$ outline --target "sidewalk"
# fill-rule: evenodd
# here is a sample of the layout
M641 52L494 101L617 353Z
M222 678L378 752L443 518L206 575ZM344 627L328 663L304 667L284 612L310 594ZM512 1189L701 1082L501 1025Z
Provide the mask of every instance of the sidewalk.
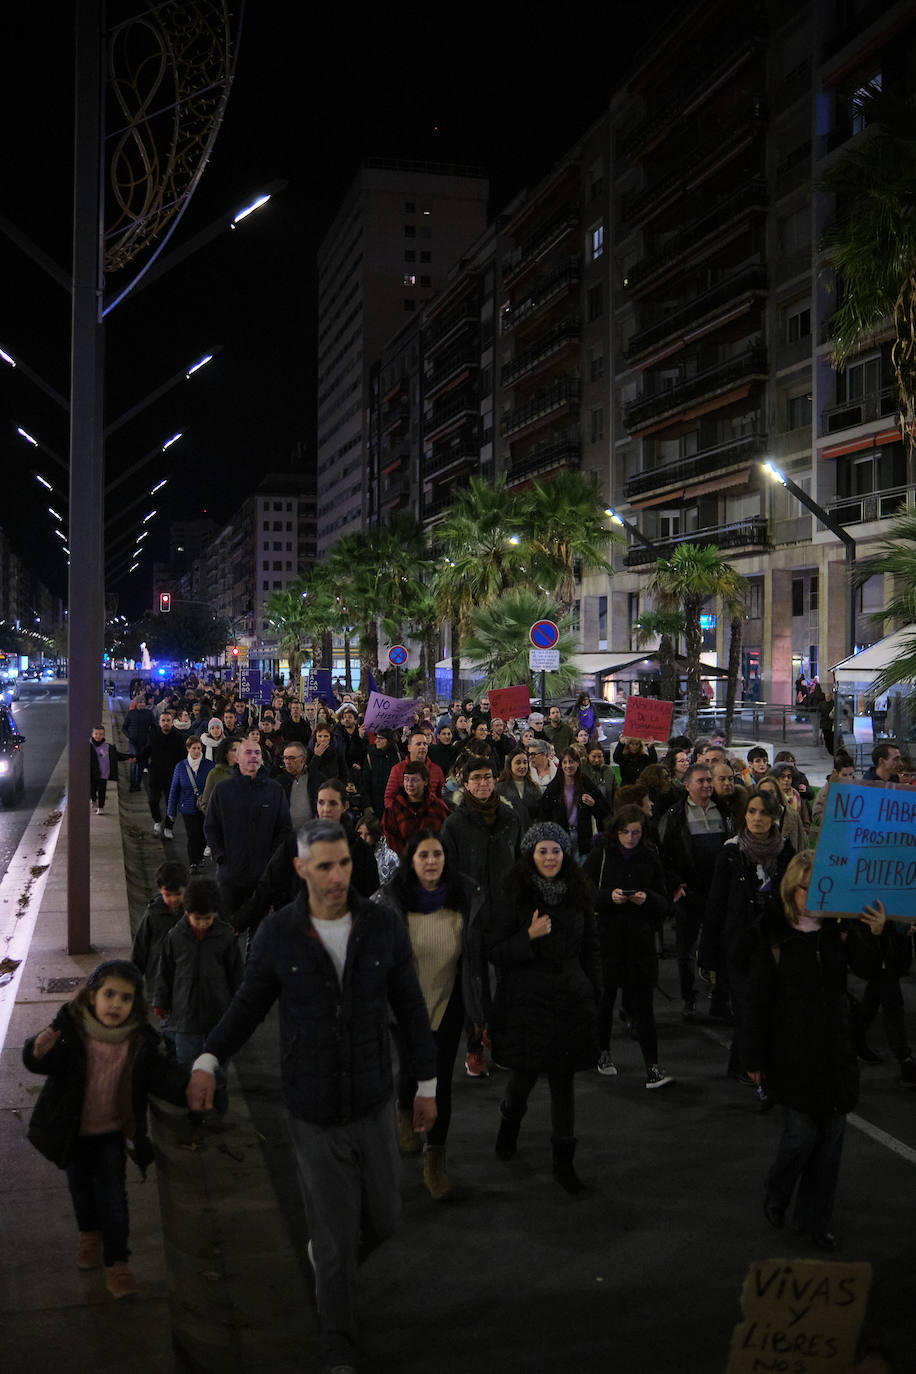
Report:
M46 1025L102 959L129 958L131 944L130 895L144 903L151 890L128 894L128 881L166 857L163 842L152 836L145 794L130 794L123 768L117 803L111 789L105 815L92 818L90 859L93 905L90 955L73 957L66 953L66 872L68 827L65 813L29 951L21 970L0 1070L0 1107L5 1127L0 1138L0 1207L3 1217L3 1245L0 1254L0 1342L5 1368L27 1365L30 1374L158 1374L240 1374L257 1369L303 1374L318 1368L314 1312L299 1258L288 1239L265 1157L265 1139L255 1128L231 1069L232 1129L189 1150L186 1118L179 1109L157 1104L150 1117L158 1161L143 1184L135 1167L128 1163L132 1266L142 1291L134 1298L115 1303L104 1288L103 1271L80 1272L75 1265L76 1230L64 1174L40 1156L26 1140L27 1121L43 1081L21 1064L21 1043ZM65 780L60 767L52 780L61 794Z

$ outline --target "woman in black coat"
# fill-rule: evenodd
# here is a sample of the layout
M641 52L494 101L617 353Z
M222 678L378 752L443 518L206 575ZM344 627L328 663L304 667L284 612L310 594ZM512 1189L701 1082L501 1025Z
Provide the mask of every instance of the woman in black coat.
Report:
M490 1021L494 1060L511 1072L500 1110L501 1120L495 1151L501 1159L513 1159L528 1098L540 1073L546 1072L550 1089L554 1176L570 1194L585 1190L574 1170L574 1075L577 1069L593 1068L597 1059L596 998L601 986L593 891L573 859L569 833L555 823L543 822L531 827L521 841L521 855L510 876L508 909L494 916L487 940L489 958L500 973Z
M622 807L614 816L608 833L598 838L585 863L584 872L597 888L597 925L601 959L603 988L598 1015L599 1041L598 1072L615 1077L618 1071L609 1051L617 989L623 989L624 1001L644 1058L647 1089L657 1089L675 1080L659 1068L656 1026L652 999L658 980L658 962L655 944L656 927L670 912L666 881L656 850L644 840L645 814L635 805Z
M847 969L867 978L881 966L885 911L879 900L866 907L858 919L828 919L805 909L814 855L809 849L791 859L781 883L782 923L768 929L751 956L747 1052L748 1074L756 1084L766 1080L768 1093L783 1107L783 1130L776 1157L764 1184L764 1215L777 1230L783 1226L794 1194L793 1224L823 1250L834 1251L839 1243L831 1227L847 1113L855 1107L858 1097L858 1064L851 1030L847 989Z
M711 1014L724 1019L730 1004L735 1026L727 1070L729 1076L748 1082L744 1073L749 957L764 922L779 921L781 913L779 887L794 850L779 830L780 807L769 793L754 792L747 801L737 834L725 843L717 857L699 939L697 958L700 967L716 971L716 986L711 1003Z
M583 859L592 847L596 825L600 831L610 812L610 807L602 794L594 785L590 775L585 774L578 754L572 748L561 753L559 770L544 792L540 812L540 820L554 822L568 832L572 840L573 857Z

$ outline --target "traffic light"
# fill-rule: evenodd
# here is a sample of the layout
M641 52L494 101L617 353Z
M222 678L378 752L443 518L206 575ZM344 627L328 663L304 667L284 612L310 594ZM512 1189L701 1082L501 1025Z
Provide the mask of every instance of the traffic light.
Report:
M237 660L239 656L239 650L238 646L233 646L231 651L233 659Z
M166 613L171 611L171 597L169 592L160 592L160 613Z

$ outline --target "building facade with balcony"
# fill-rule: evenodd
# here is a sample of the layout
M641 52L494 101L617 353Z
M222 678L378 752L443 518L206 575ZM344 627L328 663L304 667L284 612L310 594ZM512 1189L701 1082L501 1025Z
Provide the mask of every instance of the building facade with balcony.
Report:
M611 102L614 137L614 417L611 504L665 552L684 540L713 544L750 581L743 632L746 687L768 700L790 702L796 676L822 674L845 654L845 611L849 594L843 545L780 485L767 479L761 463L768 459L853 533L859 559L867 557L901 503L913 505L913 470L900 439L889 361L890 334L880 335L842 372L832 366L828 331L837 285L819 267L819 242L837 208L816 186L821 173L855 140L869 138L861 103L867 89L911 89L915 30L912 5L753 4L742 7L707 0L689 8ZM632 625L645 607L651 553L635 541L619 559L612 585L612 647L633 648ZM859 592L854 635L859 646L874 642L884 631L870 616L886 603L883 579L872 578ZM728 639L712 605L703 649L724 664Z

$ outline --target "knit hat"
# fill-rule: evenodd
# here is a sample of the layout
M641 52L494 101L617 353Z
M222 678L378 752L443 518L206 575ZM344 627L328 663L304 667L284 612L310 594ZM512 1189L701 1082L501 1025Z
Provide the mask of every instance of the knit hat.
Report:
M522 853L527 855L532 853L537 844L541 842L554 842L560 846L565 856L569 856L572 850L570 835L559 825L553 822L540 822L530 827L522 838L520 848Z
M223 729L223 722L219 717L214 717L208 722L207 733L212 736L212 731L215 724L218 728Z

